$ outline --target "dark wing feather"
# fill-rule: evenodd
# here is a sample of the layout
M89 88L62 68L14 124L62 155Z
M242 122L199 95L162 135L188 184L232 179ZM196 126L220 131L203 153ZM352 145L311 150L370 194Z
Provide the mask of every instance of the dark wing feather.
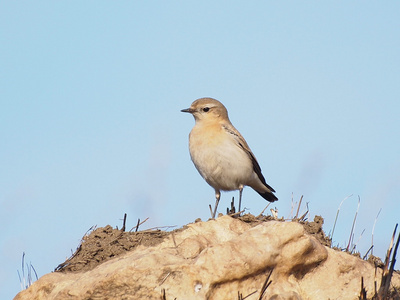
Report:
M252 160L253 168L253 169L258 176L261 182L269 189L273 192L275 192L275 191L272 187L267 184L265 179L261 171L261 168L256 159L252 153L253 152L251 152L247 150L240 144L240 146L244 149L251 159Z
M226 131L234 136L237 141L239 146L247 153L252 162L254 172L255 172L260 180L271 192L261 193L257 191L263 198L271 202L278 200L278 199L272 192L276 192L275 191L271 186L267 184L265 179L261 171L261 168L257 161L255 157L252 153L249 147L243 137L237 131L232 128L223 125L223 127Z

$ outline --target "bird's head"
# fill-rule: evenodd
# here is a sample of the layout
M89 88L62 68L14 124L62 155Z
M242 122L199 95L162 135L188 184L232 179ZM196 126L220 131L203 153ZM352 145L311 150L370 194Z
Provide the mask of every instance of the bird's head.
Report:
M225 120L229 120L227 110L223 104L217 100L212 98L201 98L196 100L191 104L190 108L182 109L181 112L191 113L194 117L196 121L212 121Z

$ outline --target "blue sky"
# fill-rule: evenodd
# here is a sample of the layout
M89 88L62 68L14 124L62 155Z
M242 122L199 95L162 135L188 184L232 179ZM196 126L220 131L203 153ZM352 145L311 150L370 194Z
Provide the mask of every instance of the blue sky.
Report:
M150 218L141 228L171 225L181 226L199 217L206 221L209 217L208 204L214 204L214 192L199 175L189 159L188 135L194 123L193 117L179 112L197 98L208 96L218 99L228 108L231 121L246 139L258 159L268 183L277 191L279 216L289 217L293 193L294 202L304 195L303 203L308 202L312 219L317 213L325 218L325 231L330 232L340 202L349 195L354 194L343 203L333 241L344 247L348 239L359 196L361 200L355 232L355 240L365 231L357 247L363 255L371 245L371 232L376 215L382 207L374 232L374 254L383 256L396 223L400 221L400 100L400 35L399 2L359 2L229 1L168 1L133 2L79 1L3 1L0 5L0 137L1 141L0 196L0 299L11 299L20 289L17 273L23 252L41 276L51 271L75 250L83 234L92 226L121 226L123 214L128 213L127 227L134 227L138 219ZM242 204L253 214L259 214L267 203L257 193L246 187ZM222 193L219 212L223 212L236 192Z

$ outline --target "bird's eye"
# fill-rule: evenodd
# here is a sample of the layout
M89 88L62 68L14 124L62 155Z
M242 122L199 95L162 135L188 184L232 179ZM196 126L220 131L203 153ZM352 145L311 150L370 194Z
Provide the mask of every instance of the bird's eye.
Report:
M203 112L208 112L210 108L209 107L205 107L204 109L203 107Z

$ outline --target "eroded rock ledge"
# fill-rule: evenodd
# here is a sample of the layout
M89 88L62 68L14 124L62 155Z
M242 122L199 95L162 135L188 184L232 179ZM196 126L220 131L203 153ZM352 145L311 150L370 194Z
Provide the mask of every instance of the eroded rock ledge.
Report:
M111 259L89 270L80 272L55 272L43 276L28 289L18 294L16 300L31 299L161 299L162 290L165 290L165 299L238 299L238 292L244 297L251 294L247 299L258 299L263 285L272 269L271 282L262 299L359 299L361 277L364 277L364 285L369 292L374 291L375 271L374 266L354 256L328 248L307 232L303 226L296 222L286 222L272 221L255 224L248 223L224 215L214 220L189 224L186 229L174 232L164 237L162 241L155 245L137 245L124 254ZM397 273L391 281L396 286L400 286L400 277ZM380 269L376 278L380 278Z

